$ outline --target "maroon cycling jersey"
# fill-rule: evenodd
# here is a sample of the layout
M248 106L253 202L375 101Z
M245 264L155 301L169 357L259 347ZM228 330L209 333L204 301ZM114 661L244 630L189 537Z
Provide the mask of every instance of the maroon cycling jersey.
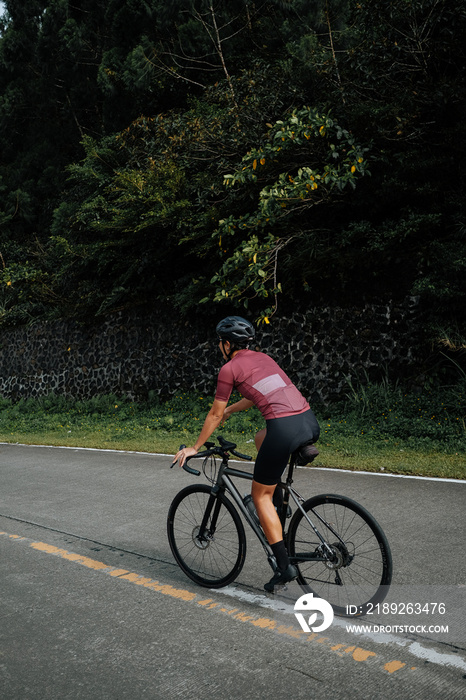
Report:
M294 415L309 410L309 404L292 382L275 361L263 353L244 349L237 352L233 358L224 365L220 371L217 384L216 399L223 402L228 402L233 388L237 389L242 396L254 403L266 420Z

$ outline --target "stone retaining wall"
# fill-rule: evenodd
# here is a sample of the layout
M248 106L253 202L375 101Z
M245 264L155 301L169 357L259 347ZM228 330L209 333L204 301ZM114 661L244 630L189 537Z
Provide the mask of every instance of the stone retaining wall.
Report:
M0 396L16 399L42 396L51 393L85 399L99 394L116 393L139 401L153 394L165 397L180 391L195 390L210 396L214 393L216 373L222 364L214 332L215 321L181 321L167 311L150 315L114 314L102 322L84 326L72 321L46 322L4 332L0 340ZM258 346L275 358L311 401L327 401L343 394L348 388L347 377L363 376L365 372L372 378L402 371L415 362L420 325L417 299L410 297L401 304L369 304L359 309L315 308L293 313L289 318L274 318L272 323L258 329Z

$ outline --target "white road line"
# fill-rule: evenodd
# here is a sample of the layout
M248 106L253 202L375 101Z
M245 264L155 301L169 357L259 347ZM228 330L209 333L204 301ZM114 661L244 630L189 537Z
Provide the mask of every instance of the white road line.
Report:
M333 472L341 472L349 474L362 474L374 476L387 477L406 479L420 479L426 481L430 481L454 483L466 484L466 480L455 479L435 477L430 477L411 475L407 475L386 473L352 470L348 470L332 468L318 467L311 467L312 470L328 471Z
M361 630L357 632L352 629L351 634L367 638L378 644L395 644L404 648L414 656L438 665L454 667L466 672L466 660L457 655L442 653L424 646L420 643L392 634L375 633ZM294 607L282 601L270 598L263 594L255 594L238 589L233 584L220 590L212 588L211 592L220 595L225 595L243 602L255 605L282 613L294 615ZM351 624L348 619L335 618L332 624L346 631L347 625Z
M317 470L338 473L375 476L409 479L415 479L427 481L442 482L461 484L466 484L466 480L408 475L363 471L321 467L296 467L299 469L308 469L311 471ZM23 447L29 447L81 451L104 452L123 454L133 454L150 456L173 457L174 454L145 452L141 451L130 451L111 449L90 448L67 446L37 445L33 445L18 443L12 443L0 442L0 445L13 445ZM246 464L248 463L236 460L229 460L233 463ZM255 464L253 462L248 464Z
M293 619L294 627L277 626L274 620L253 615L238 610L238 608L228 609L222 603L216 602L211 598L204 599L203 595L184 589L177 589L172 586L125 569L120 569L82 555L39 541L1 531L0 535L12 542L21 543L37 551L73 562L116 579L128 582L176 599L197 604L208 610L212 609L259 628L277 630L294 638L305 639L300 631L295 629L296 624ZM391 635L385 635L351 631L350 635L368 637L374 642L385 645L385 652L389 651L390 642L402 647L414 656L440 666L447 666L466 671L466 662L463 658L450 654L446 654L424 647L418 642ZM217 598L228 597L260 607L274 610L278 612L294 614L294 607L284 601L273 600L262 594L243 591L234 586L228 586L221 590L215 589L211 591ZM362 652L363 656L352 656L357 662L378 656L374 652L367 650L355 649L354 645L336 644L332 643L331 650L337 652L341 649L344 653L353 652ZM395 660L384 664L384 669L391 673L407 666L404 662ZM346 631L347 621L335 618L332 624ZM316 633L308 638L312 641L320 635ZM319 638L315 641L322 644L327 638Z

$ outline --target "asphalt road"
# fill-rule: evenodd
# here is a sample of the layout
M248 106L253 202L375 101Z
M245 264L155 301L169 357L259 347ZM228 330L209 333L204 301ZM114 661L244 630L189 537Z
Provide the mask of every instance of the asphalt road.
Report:
M464 554L466 483L409 479L311 469L299 469L295 484L301 494L342 493L362 503L373 513L387 534L394 558L394 578L388 599L396 609L356 623L367 629L349 630L348 620L339 618L322 634L303 634L289 605L263 593L263 584L271 575L260 546L249 535L247 561L236 583L217 591L202 589L187 579L173 561L166 535L166 516L171 499L185 485L197 479L178 469L169 470L169 457L84 450L0 445L0 700L130 700L186 697L201 700L223 698L302 698L360 700L464 698L466 682L465 594L466 590L466 562ZM407 602L432 603L431 630L421 629L416 615L396 615ZM446 605L446 612L439 615L439 603Z

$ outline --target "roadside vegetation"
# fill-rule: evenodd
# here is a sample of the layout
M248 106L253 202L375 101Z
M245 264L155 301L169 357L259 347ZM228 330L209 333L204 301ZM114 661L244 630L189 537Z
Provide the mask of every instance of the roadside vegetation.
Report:
M140 313L166 307L188 329L194 318L240 312L262 324L272 324L289 309L361 307L368 303L402 305L411 297L421 315L423 329L408 340L420 364L412 372L426 374L446 357L464 374L466 285L465 147L466 6L459 0L300 0L226 1L188 0L96 0L70 3L63 0L3 0L0 17L0 326L5 348L10 329L56 319L103 323L115 312ZM464 477L464 392L444 386L405 393L400 385L371 384L363 377L340 404L316 408L322 425L318 465ZM196 436L211 399L191 394L137 404L112 395L83 402L55 397L13 403L0 399L0 440L170 452ZM223 430L246 452L261 421L256 412L234 417Z
M466 378L454 386L424 389L417 392L405 392L401 387L387 383L351 385L344 401L326 407L314 405L321 427L321 435L318 444L320 453L312 466L461 479L466 479L466 413L465 408ZM182 393L164 402L153 396L145 403L136 403L114 395L99 396L87 401L74 400L56 396L13 402L0 398L0 441L12 443L40 444L150 452L173 454L181 443L192 444L199 433L213 397ZM232 416L220 432L236 443L242 452L255 456L254 435L264 424L259 412L255 408Z
M416 296L423 311L424 334L414 340L425 357L433 348L459 351L464 345L466 246L464 179L465 143L466 8L461 0L317 0L209 1L203 0L98 0L70 3L63 0L4 0L0 31L0 328L9 328L48 319L105 320L111 312L167 305L184 320L215 306L226 314L235 309L267 324L290 307L393 302Z

